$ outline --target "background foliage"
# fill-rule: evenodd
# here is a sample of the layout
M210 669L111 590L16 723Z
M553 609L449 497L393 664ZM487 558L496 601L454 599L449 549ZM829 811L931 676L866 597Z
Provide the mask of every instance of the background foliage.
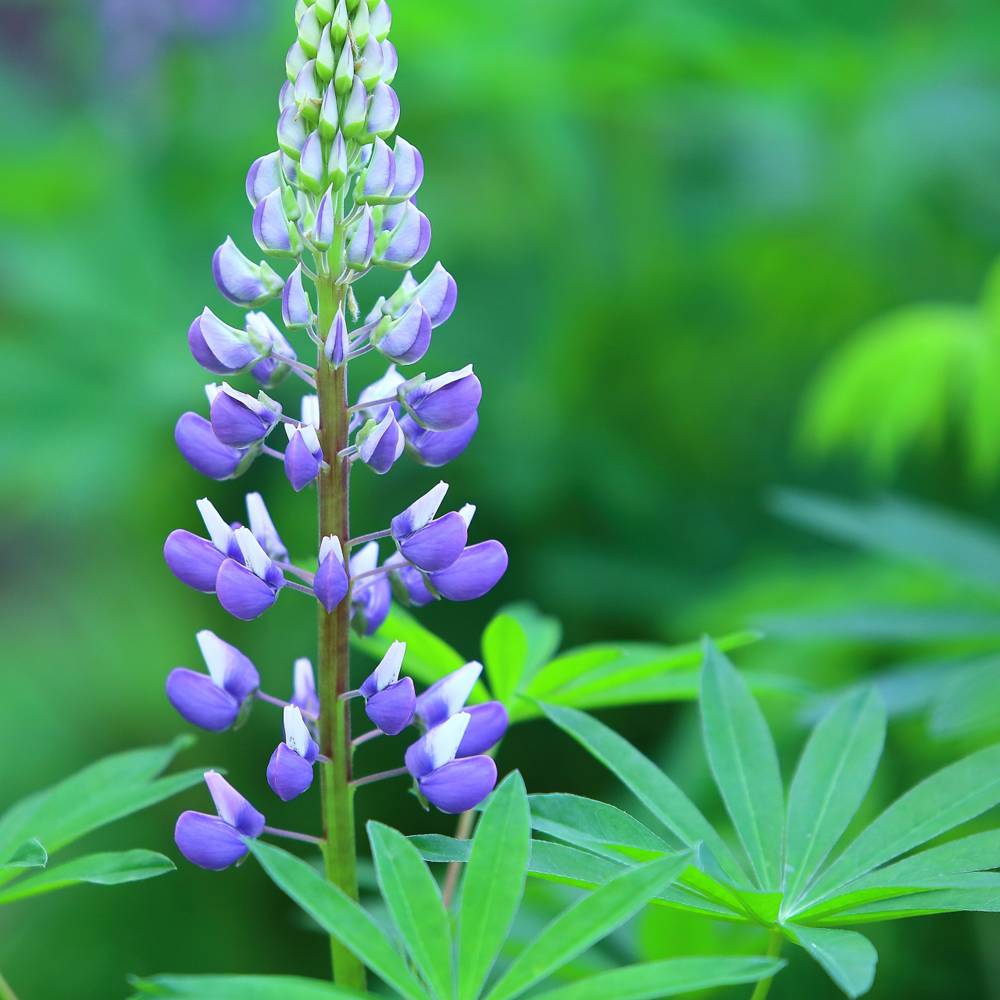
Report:
M869 322L925 302L973 308L1000 246L1000 11L986 0L850 0L832 6L798 0L636 1L610 9L602 0L396 1L394 37L401 54L402 132L425 150L429 176L421 197L436 229L433 250L458 277L461 305L429 359L441 370L474 356L486 387L479 441L449 473L456 493L481 501L482 534L504 538L513 560L493 605L527 598L564 622L567 647L612 638L677 642L745 627L763 617L859 602L910 604L933 599L941 582L904 564L829 546L773 519L767 498L780 483L855 495L881 483L997 522L992 428L935 417L932 436L885 433L906 449L873 463L846 451L819 465L808 450L808 385ZM158 553L168 529L195 523L189 498L202 489L235 507L241 487L209 487L182 464L170 441L175 413L201 402L183 334L193 314L215 298L207 261L227 231L246 245L250 226L241 178L251 159L270 146L289 12L263 0L0 0L0 311L7 432L0 443L4 486L0 807L114 750L166 742L179 728L161 693L167 669L195 658L194 629L210 626L248 650L279 694L290 682L290 637L310 654L312 609L289 598L259 626L238 630L210 603L173 585ZM0 914L0 966L25 996L47 995L49 939L78 974L80 1000L125 996L124 971L322 971L324 950L252 865L212 879L189 868L143 885L42 896ZM959 916L873 928L881 959L875 996L998 996L997 918ZM765 664L825 691L934 648L924 640L784 636L735 655L739 665ZM500 764L523 769L529 789L613 797L615 784L544 723L532 721L506 742ZM691 707L657 706L608 714L613 725L670 768L696 800L710 802ZM315 823L309 804L277 810L262 780L278 721L260 711L241 745L205 735L179 765L226 764L236 783L284 826ZM761 938L658 911L610 943L614 959L764 949ZM980 738L930 739L925 715L894 725L874 796L882 803ZM168 852L176 801L93 837L88 851L144 846ZM409 832L451 832L392 787L362 796L361 809ZM470 657L492 609L433 608L422 617ZM783 760L801 743L802 699L765 699ZM775 981L774 998L836 995L817 971L796 962ZM293 548L308 545L313 527L277 489L272 512ZM433 478L411 467L399 472L400 490L416 496ZM393 512L357 477L374 526ZM266 493L278 467L251 477ZM534 890L537 906L551 905L552 888ZM396 763L371 747L372 767Z

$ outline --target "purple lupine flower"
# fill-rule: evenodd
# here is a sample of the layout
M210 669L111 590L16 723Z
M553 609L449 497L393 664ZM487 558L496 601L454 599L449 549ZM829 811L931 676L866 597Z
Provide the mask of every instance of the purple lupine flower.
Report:
M208 671L208 675L180 667L171 671L166 680L166 692L169 701L183 718L194 725L210 731L223 731L234 725L260 684L259 674L253 663L243 653L208 630L202 630L196 637Z
M423 358L430 346L433 328L430 316L418 299L397 319L384 321L385 329L372 338L377 350L391 360L400 364L410 364L415 363Z
M354 583L351 592L352 614L352 623L362 635L371 635L379 629L387 616L391 605L391 587L385 575L372 575ZM349 573L351 581L378 568L379 552L378 543L373 541L365 545L352 554L349 561Z
M388 35L391 27L392 19L391 11L386 0L380 0L377 4L371 5L369 26L370 34L381 44Z
M318 128L322 137L329 142L333 141L339 129L339 110L335 88L330 87L325 90L321 104L318 122Z
M319 753L319 748L304 721L300 710L295 704L284 707L283 720L285 737L272 754L267 767L266 775L268 784L278 797L287 802L303 793L312 785L314 774L313 768Z
M376 84L373 90L365 124L369 135L386 139L394 132L398 124L400 115L400 105L396 92L386 83L381 81Z
M386 84L391 84L395 78L398 68L398 55L394 45L390 41L386 40L382 42L383 57L382 74L381 72L382 81Z
M379 475L383 475L389 471L403 452L405 445L403 434L390 407L378 424L373 419L359 433L358 440L359 456L366 465Z
M381 204L390 200L396 181L396 165L393 153L382 139L377 139L370 155L358 197L358 201L369 204Z
M324 344L324 352L328 361L336 367L341 367L349 351L349 335L346 321L342 308L338 310Z
M359 689L365 700L365 712L377 728L387 735L396 735L408 726L413 719L416 699L413 682L410 676L400 679L399 675L406 649L406 643L396 641L392 643L379 664Z
M482 388L478 377L474 374L472 364L456 372L449 372L432 379L419 382L405 392L404 401L408 412L420 426L433 431L448 431L461 427L469 421L476 412L482 397Z
M497 778L496 764L489 756L475 756L457 760L456 755L470 721L469 715L463 712L454 715L430 730L407 749L405 756L406 767L414 778L421 794L432 804L444 813L459 813L475 807L488 796L495 786Z
M196 503L209 535L208 540L183 529L172 531L164 543L164 558L174 575L182 582L196 590L208 593L215 593L218 571L225 560L242 558L233 529L224 521L207 498L202 498Z
M242 562L228 557L219 568L215 586L216 594L223 608L239 620L249 621L258 617L272 606L285 582L281 571L273 562L247 527L239 527L232 533L242 556Z
M272 388L280 383L288 374L290 370L288 362L294 362L297 356L292 346L284 335L264 312L248 312L244 326L254 342L267 347L268 355L252 367L251 373L255 380L266 389Z
M404 433L407 449L417 462L429 467L437 468L447 464L462 454L467 447L478 428L478 414L473 413L472 417L461 426L445 431L432 431L420 426L409 414L404 414L400 421L400 425Z
M361 216L348 231L347 236L348 240L346 255L346 260L349 267L356 270L366 270L371 263L375 247L375 231L373 217L369 207L365 206Z
M208 870L222 870L242 860L250 852L245 840L257 838L263 831L266 818L257 810L216 771L207 771L204 777L217 811L217 816L191 811L182 812L175 827L175 842L184 857L195 865Z
M327 172L333 189L340 189L346 181L348 173L347 152L346 141L342 133L338 131L333 141L327 165Z
M323 459L321 447L315 427L309 424L291 425L286 423L285 427L289 441L284 454L284 466L287 478L295 491L299 492L316 479L321 469Z
M290 329L304 328L312 321L312 310L310 300L303 283L302 267L300 263L292 273L285 284L282 295L282 316L285 326Z
M222 322L207 306L202 314L193 321L188 332L188 341L191 352L197 362L203 367L214 374L229 375L244 371L258 361L263 353L254 346L249 335Z
M246 192L251 205L255 208L260 201L272 192L280 188L281 180L280 151L276 151L259 158L251 165L246 178Z
M293 229L285 213L282 190L277 188L259 202L254 212L252 227L255 238L263 251L275 255L294 256L292 240Z
M508 556L505 548L498 540L488 540L466 548L454 563L445 569L428 574L430 585L441 597L458 602L478 599L490 591L505 573L508 565Z
M324 189L325 170L326 166L322 140L319 131L311 132L301 150L299 165L299 178L302 185L315 194L321 194ZM308 66L303 71L313 77L313 70Z
M196 471L210 478L220 481L236 477L246 469L256 456L256 450L249 448L235 448L220 442L214 433L210 422L199 414L188 411L178 419L174 433L176 445L183 456Z
M416 265L426 254L431 244L431 228L429 220L415 205L411 200L392 207L386 211L383 220L383 233L376 245L376 258L383 266L398 270L406 270ZM389 234L386 240L385 233Z
M380 41L370 34L362 49L359 73L360 78L368 90L372 90L381 77L383 54Z
M322 540L319 552L319 564L314 579L313 588L317 598L329 615L346 596L350 586L340 539L331 534Z
M471 661L436 682L418 696L415 708L415 716L425 728L432 729L458 713L462 710L475 687L482 672L482 664L476 661Z
M346 139L358 139L364 131L369 105L369 97L367 89L362 81L358 76L353 76L350 92L344 104L341 119L341 130Z
M434 517L448 489L448 484L441 482L391 521L391 530L400 552L412 565L423 571L433 571L445 569L456 561L465 549L468 535L468 522L471 518L471 513L450 512L439 518Z
M256 265L242 253L231 238L227 237L226 241L216 250L212 260L212 269L215 282L220 291L230 302L245 308L254 308L267 302L281 291L284 283L281 277L265 262Z
M424 179L424 165L422 156L417 148L398 135L393 144L393 156L395 168L395 177L391 195L392 200L409 200L415 196Z
M286 155L297 162L307 138L307 132L303 121L298 112L297 106L292 105L285 108L280 117L277 128L277 136L279 149Z
M470 706L463 709L470 719L456 754L457 758L473 757L485 753L499 743L509 727L509 715L504 705L496 700Z
M398 316L415 300L419 300L431 317L432 325L435 329L448 320L453 313L457 300L457 283L438 261L426 279L418 284L408 270L398 290L388 299L382 309L391 315Z
M361 411L364 417L378 422L383 420L387 412L392 411L398 418L401 408L398 403L374 403L377 401L395 396L400 386L404 384L406 380L397 370L395 364L391 364L383 377L368 386L359 394L358 405L365 408ZM364 406L370 402L375 405Z
M332 244L335 237L335 198L332 186L322 197L317 208L315 219L310 236L310 240L315 248L320 251L326 251Z
M302 712L304 716L318 719L320 712L320 702L317 691L315 677L311 661L304 657L296 660L293 667L293 691L290 703L297 706Z
M210 411L212 431L220 442L235 448L245 448L262 442L271 433L281 416L281 406L262 393L256 398L233 388L224 382L217 390L212 392Z

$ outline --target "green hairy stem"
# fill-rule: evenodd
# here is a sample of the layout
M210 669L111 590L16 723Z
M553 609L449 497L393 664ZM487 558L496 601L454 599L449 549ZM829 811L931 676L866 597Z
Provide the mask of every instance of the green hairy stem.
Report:
M343 600L329 615L320 604L318 614L318 685L321 707L319 726L321 752L331 759L321 769L325 872L328 880L356 901L358 893L352 771L350 705L339 697L350 689L349 629L350 625L350 600ZM349 488L350 484L350 461L337 456L348 443L347 365L334 369L318 350L317 383L321 423L319 437L328 465L318 479L319 515L319 538L334 534L344 540L350 538ZM347 294L348 285L338 285L334 278L321 275L317 282L318 304L318 329L324 337ZM362 990L365 985L365 966L332 936L331 949L335 983ZM342 219L343 205L338 206L338 222Z

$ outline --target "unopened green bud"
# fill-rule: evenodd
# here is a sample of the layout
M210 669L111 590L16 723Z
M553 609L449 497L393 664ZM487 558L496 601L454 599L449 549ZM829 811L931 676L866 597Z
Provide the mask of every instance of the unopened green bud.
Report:
M309 4L304 0L297 0L294 13L295 22L297 27L301 22L301 21L309 7Z
M339 45L343 43L347 36L349 21L349 16L345 0L339 0L335 9L331 25L331 36L335 44Z
M359 5L360 0L346 0L347 7L348 11L352 14L356 11Z
M338 189L345 183L348 172L347 152L346 145L343 135L338 132L333 141L327 167L327 176L333 188Z
M323 30L316 60L316 73L323 82L329 82L333 77L336 64L336 59L329 24Z
M314 60L309 60L299 73L294 86L294 95L301 118L314 125L319 115L321 100L321 95L315 72L316 65Z
M338 101L335 89L331 86L325 90L319 117L318 126L321 135L328 141L333 139L339 127L339 116Z
M350 95L345 104L341 121L341 129L345 137L349 139L358 138L363 132L365 127L368 105L368 95L366 87L359 77L354 76Z
M352 30L358 48L362 49L367 41L370 33L370 20L368 8L366 4L361 4L358 9L352 21Z
M297 78L299 73L309 58L309 57L297 40L290 48L286 56L286 74L289 81L294 82Z
M296 222L301 216L301 211L298 201L297 194L294 189L289 186L282 186L282 207L286 217L291 222Z
M321 25L326 25L331 21L337 0L315 0L314 7L317 17Z
M310 58L314 58L317 54L322 31L314 8L310 7L304 15L298 27L298 40L302 48Z
M335 71L334 80L334 86L338 95L343 95L350 90L354 79L355 61L354 53L351 43L347 42L344 46Z

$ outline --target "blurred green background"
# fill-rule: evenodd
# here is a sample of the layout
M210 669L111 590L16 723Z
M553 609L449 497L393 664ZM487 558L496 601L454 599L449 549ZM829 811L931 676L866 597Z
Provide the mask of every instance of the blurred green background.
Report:
M848 496L889 488L997 522L1000 378L980 384L1000 353L1000 322L981 324L894 340L877 367L882 379L846 386L827 423L809 408L832 364L871 321L928 300L974 311L1000 244L1000 7L989 0L620 0L395 0L393 37L400 56L401 133L422 148L428 170L420 201L435 227L432 251L459 279L459 308L426 359L432 373L474 361L486 391L475 445L446 473L457 496L478 502L477 535L505 540L512 568L497 591L474 605L429 608L423 618L472 658L482 626L503 602L528 599L562 620L569 643L618 638L682 640L752 624L763 615L842 605L863 595L904 604L940 590L939 579L812 539L773 516L772 490L788 483ZM196 527L194 499L206 494L234 518L244 489L261 489L290 548L307 552L314 530L310 500L293 497L275 463L232 485L200 481L174 450L171 428L180 410L203 407L203 375L186 352L185 328L205 303L236 320L211 283L210 254L228 233L252 252L243 176L250 161L274 147L275 99L291 29L292 0L0 0L0 336L3 340L3 604L0 613L0 807L114 750L166 740L182 727L161 693L168 669L197 661L194 631L209 626L253 656L271 690L286 690L294 657L313 654L313 609L290 594L261 622L243 627L169 577L159 549L173 526ZM0 967L26 1000L101 1000L125 996L126 972L293 971L322 976L326 950L253 866L213 877L189 867L145 885L75 890L0 911ZM999 918L959 916L873 929L882 959L873 997L1000 997ZM736 659L827 689L936 649L932 642L777 636ZM182 763L226 765L237 784L282 826L314 828L314 802L276 808L263 779L278 719L260 710L240 736L203 736ZM536 722L505 743L500 765L523 768L530 789L615 796L614 783L565 739ZM697 798L709 791L690 705L609 712L609 721L667 764ZM876 798L887 798L984 735L938 740L919 715L894 727ZM658 955L761 947L700 922L656 914L614 946ZM436 480L435 473L402 462L389 479L357 475L355 524L371 531ZM149 847L175 854L170 833L178 809L205 807L201 790L92 837L87 849ZM360 794L359 809L411 832L449 828L396 787L377 786ZM813 964L798 956L772 989L776 1000L837 995ZM792 752L800 743L802 703L789 697L766 705ZM884 410L903 416L882 433L876 462L865 452ZM393 766L399 745L365 748L373 768Z

